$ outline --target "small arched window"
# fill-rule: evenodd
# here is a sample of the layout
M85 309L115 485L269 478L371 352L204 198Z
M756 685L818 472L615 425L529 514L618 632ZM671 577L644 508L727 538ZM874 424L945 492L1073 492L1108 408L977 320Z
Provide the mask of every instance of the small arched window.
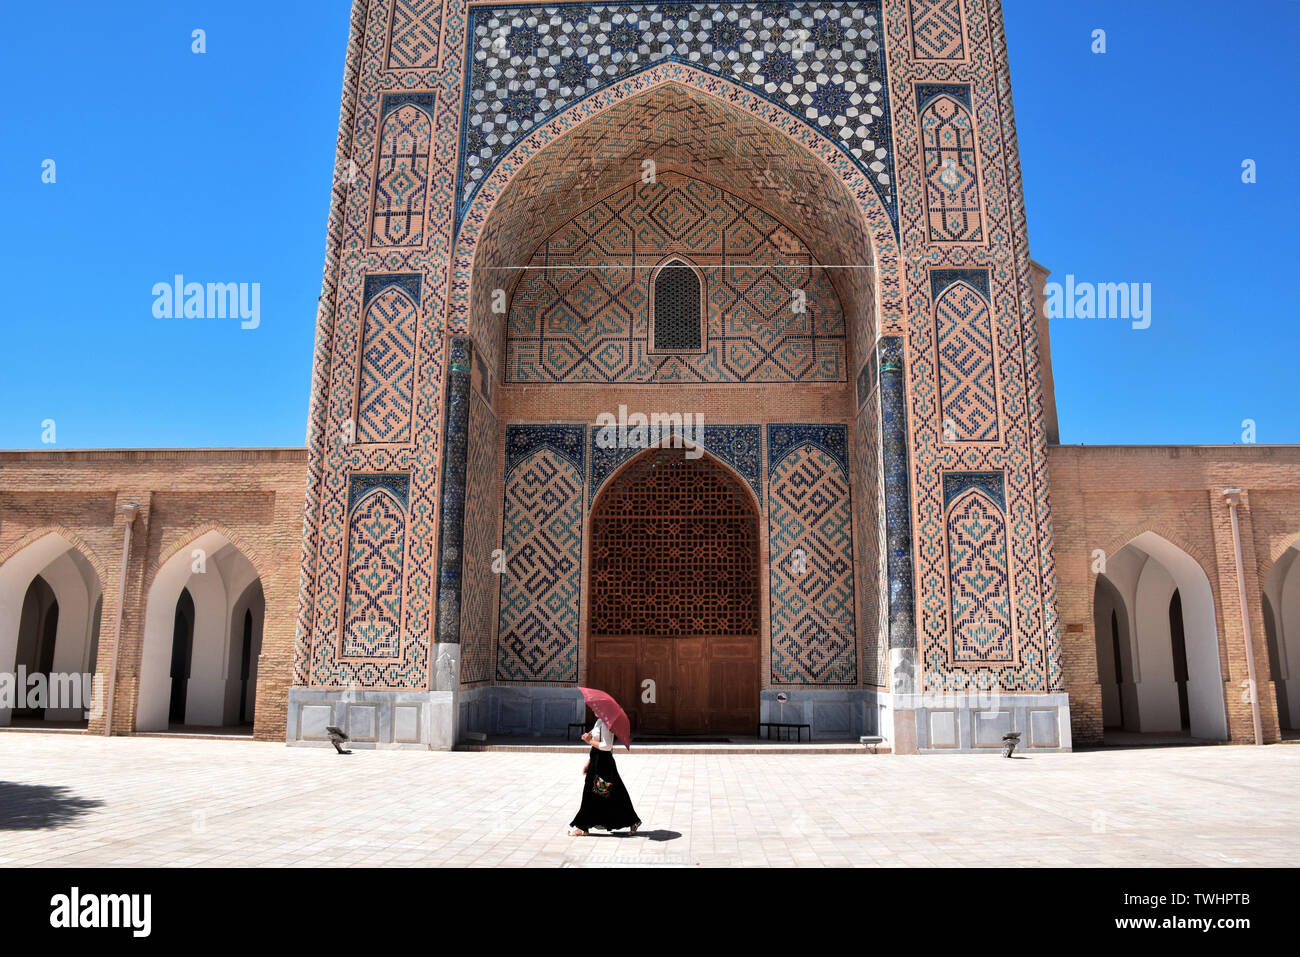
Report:
M653 284L653 337L652 352L680 352L697 353L703 350L703 282L696 270L680 259L673 259L664 264L656 273Z

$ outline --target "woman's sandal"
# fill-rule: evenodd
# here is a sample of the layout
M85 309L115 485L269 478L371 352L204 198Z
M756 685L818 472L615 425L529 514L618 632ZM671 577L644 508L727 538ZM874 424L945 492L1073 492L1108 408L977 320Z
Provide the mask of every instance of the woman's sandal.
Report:
M588 832L575 827L568 832L569 836L588 836Z
M636 833L642 822L636 821L630 828L630 833Z

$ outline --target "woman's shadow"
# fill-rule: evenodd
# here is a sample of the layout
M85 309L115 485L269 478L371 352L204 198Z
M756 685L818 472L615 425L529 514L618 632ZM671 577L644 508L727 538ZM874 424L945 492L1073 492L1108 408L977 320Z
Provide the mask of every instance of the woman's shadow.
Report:
M608 832L595 829L589 831L587 836L592 837L643 838L653 841L660 842L674 840L683 836L680 832L664 829L647 830L641 829L635 832L631 832L624 830Z

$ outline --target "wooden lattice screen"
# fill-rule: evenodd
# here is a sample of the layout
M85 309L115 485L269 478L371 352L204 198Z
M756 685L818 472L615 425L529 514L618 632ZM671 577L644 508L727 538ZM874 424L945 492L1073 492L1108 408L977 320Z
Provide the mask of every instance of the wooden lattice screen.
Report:
M661 449L640 456L610 482L593 512L590 623L592 636L756 635L759 631L758 520L749 496L739 481L707 457L687 459L685 450Z

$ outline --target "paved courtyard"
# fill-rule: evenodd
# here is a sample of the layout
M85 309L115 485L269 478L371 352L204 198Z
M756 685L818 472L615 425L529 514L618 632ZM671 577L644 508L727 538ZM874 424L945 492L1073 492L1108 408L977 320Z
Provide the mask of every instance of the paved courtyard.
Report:
M641 834L571 838L564 833L580 799L582 753L457 753L362 751L343 758L329 750L250 742L0 733L0 866L43 865L365 865L582 866L616 865L749 866L1047 865L1294 866L1300 859L1300 747L1190 747L1035 755L1011 762L995 755L934 757L619 753L619 765L644 824Z

